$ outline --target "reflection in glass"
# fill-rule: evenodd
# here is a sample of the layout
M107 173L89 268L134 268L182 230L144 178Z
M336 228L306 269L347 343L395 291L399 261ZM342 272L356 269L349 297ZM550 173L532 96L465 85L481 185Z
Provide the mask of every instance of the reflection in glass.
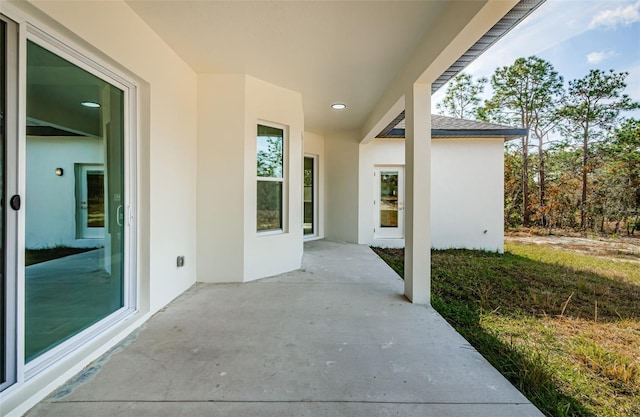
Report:
M26 185L25 210L26 221L25 252L25 357L28 362L120 309L124 304L123 286L124 278L123 256L124 252L124 92L110 84L30 41L27 45L27 102ZM100 103L99 107L84 107L83 102ZM77 215L84 208L85 215Z
M312 235L315 233L314 216L314 200L315 196L314 183L314 157L304 157L304 179L303 177L304 184L304 213L303 226L305 235Z
M260 231L282 229L282 182L262 181L257 181L257 230Z
M87 196L87 217L86 226L90 228L104 228L104 216L105 212L104 199L104 175L102 171L96 171L92 170L86 172Z
M284 131L280 129L262 125L258 125L257 132L257 177L283 178L283 153Z
M398 227L398 171L382 171L380 174L380 227Z

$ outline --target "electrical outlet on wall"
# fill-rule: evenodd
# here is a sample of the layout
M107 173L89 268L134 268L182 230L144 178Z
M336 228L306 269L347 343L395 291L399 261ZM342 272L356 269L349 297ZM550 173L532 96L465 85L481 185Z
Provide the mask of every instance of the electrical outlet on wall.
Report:
M185 262L185 257L183 256L178 256L177 259L177 267L183 267Z

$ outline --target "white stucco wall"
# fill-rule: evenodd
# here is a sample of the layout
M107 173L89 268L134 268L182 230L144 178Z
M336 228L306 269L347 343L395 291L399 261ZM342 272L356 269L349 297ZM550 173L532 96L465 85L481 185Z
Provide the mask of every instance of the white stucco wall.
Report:
M431 216L432 228L431 238L433 247L439 249L458 248L482 249L502 252L504 248L503 204L504 164L504 142L502 138L493 139L458 139L434 140L432 148L432 212Z
M302 197L304 115L301 94L248 76L246 82L245 145L244 184L245 200L244 223L244 232L245 242L244 281L249 281L297 269L301 266L303 250ZM285 152L285 161L288 180L284 182L287 189L285 200L285 232L274 234L257 234L256 229L256 215L257 197L256 166L257 144L256 133L257 125L261 120L286 126L288 131L288 148Z
M197 214L198 282L242 282L244 275L244 203L245 125L245 76L238 74L200 74L198 78L198 155Z
M358 190L359 144L360 136L358 131L327 135L325 143L326 162L325 169L326 187L325 216L326 220L325 233L326 238L333 240L354 243L358 243L358 213L359 209Z
M250 281L300 268L302 256L302 198L303 128L304 118L300 94L245 75L231 74L207 74L199 76L199 102L198 197L197 203L198 233L198 280L205 282L235 282ZM257 233L256 228L256 154L256 127L261 122L270 122L286 127L288 134L286 169L287 169L285 230L281 233Z
M432 139L431 194L431 235L432 247L437 249L456 248L482 249L502 252L504 248L503 207L503 138L489 138L487 139ZM375 165L404 165L404 140L376 139L368 144L360 145L358 243L365 244L396 247L402 247L404 243L403 239L374 239L373 170Z
M317 195L318 200L317 207L318 211L317 216L317 234L316 238L320 239L325 237L325 213L326 209L325 204L326 198L325 191L326 189L325 184L326 180L325 175L326 156L325 151L325 136L306 131L304 134L304 154L318 157L317 158L317 182L316 187L318 188Z
M103 141L94 138L78 137L38 137L32 136L27 138L26 151L28 158L26 162L26 188L25 203L26 223L25 248L30 249L50 248L61 245L71 247L101 247L104 243L104 239L78 239L76 235L76 181L74 169L74 163L91 164L100 164L104 162ZM63 176L55 175L55 168L63 168Z

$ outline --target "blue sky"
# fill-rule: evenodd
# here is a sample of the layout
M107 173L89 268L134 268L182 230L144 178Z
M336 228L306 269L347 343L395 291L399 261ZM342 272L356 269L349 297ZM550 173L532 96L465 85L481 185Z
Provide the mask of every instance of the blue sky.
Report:
M481 56L469 65L465 71L477 78L483 76L490 78L496 68L512 64L519 57L535 55L550 62L564 79L566 83L571 80L584 77L591 69L614 70L618 72L625 71L629 72L626 93L636 101L640 101L640 0L547 0L544 4ZM432 98L433 111L447 89L445 85ZM487 86L484 93L488 93L492 90ZM638 117L637 111L633 116Z

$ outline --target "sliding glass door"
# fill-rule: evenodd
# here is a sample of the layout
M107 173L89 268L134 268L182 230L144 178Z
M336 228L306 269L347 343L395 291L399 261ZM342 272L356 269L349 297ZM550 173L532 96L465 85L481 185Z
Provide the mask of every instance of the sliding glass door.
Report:
M124 158L124 91L33 41L28 41L27 45L25 247L25 329L24 352L27 363L35 360L124 306L124 225L125 221Z
M135 270L133 227L131 195L135 195L135 189L130 188L135 182L135 149L128 133L135 131L128 122L135 120L135 86L104 65L96 62L33 27L21 26L0 13L0 392L14 384L23 382L133 313L135 309L135 283L129 271ZM21 31L27 38L26 42L18 42ZM26 82L19 83L20 73Z

